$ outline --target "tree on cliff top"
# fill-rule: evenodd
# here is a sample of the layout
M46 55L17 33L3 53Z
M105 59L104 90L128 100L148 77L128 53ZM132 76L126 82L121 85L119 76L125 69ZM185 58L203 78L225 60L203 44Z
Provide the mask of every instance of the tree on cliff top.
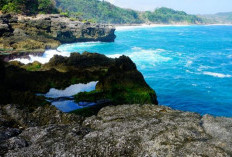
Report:
M16 13L29 15L33 14L42 13L56 13L58 12L55 6L55 1L53 0L0 0L0 11L1 9L3 13Z
M190 15L182 11L177 11L172 9L166 8L157 8L156 10L152 11L147 11L145 12L132 10L130 9L126 9L118 7L106 1L105 2L97 0L55 0L56 2L56 6L61 10L64 12L68 12L71 17L73 17L73 14L79 13L79 19L94 19L96 22L101 23L123 24L140 23L166 23L164 24L173 23L202 23L203 21L202 19L194 15Z

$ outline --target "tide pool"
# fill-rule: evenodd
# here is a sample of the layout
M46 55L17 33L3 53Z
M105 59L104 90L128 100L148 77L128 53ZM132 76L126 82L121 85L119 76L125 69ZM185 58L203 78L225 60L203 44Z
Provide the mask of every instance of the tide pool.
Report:
M118 57L123 54L128 56L136 63L138 70L142 72L148 84L156 91L158 98L160 104L184 111L191 111L203 114L209 114L217 116L221 116L232 117L232 26L183 26L179 27L173 26L146 27L140 28L133 27L124 29L120 28L116 33L117 37L114 43L106 43L96 42L80 43L66 44L62 45L58 48L58 52L52 53L68 56L70 52L81 52L85 51L101 53L111 57ZM37 60L45 60L46 56L52 57L45 52L45 56ZM31 60L35 60L32 56Z
M75 95L81 92L89 92L95 90L96 86L96 83L97 85L98 81L93 81L85 84L82 83L71 85L63 90L55 89L56 88L51 88L48 93L44 94L36 94L38 95L42 95L48 98L48 101L50 101L52 105L53 105L60 110L64 112L68 112L79 109L95 105L98 103L90 102L82 102L76 103L74 100L74 95Z

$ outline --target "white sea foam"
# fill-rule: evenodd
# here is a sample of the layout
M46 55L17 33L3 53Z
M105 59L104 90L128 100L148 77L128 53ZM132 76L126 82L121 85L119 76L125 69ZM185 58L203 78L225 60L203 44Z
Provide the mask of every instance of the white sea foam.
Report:
M55 50L47 50L47 52L46 50L42 56L37 56L29 55L29 59L22 59L18 58L10 61L18 61L24 64L33 63L35 61L37 61L43 64L49 62L49 61L54 55L69 56L70 56L70 53L68 52L62 52Z
M63 51L67 51L74 50L74 49L78 51L78 47L80 49L92 47L98 45L102 43L102 44L106 44L105 43L99 42L77 42L79 43L65 44L64 44L58 47L57 50L63 52Z
M48 93L45 94L45 96L51 98L68 97L72 96L81 92L89 92L95 90L96 86L96 85L98 81L92 81L94 82L90 82L86 84L80 84L82 83L78 84L72 85L63 90L59 90L54 88L51 88Z
M67 44L61 45L61 46L56 49L58 50L49 50L45 51L43 55L41 56L39 56L29 55L29 59L21 58L23 59L18 58L11 61L18 61L24 64L33 63L35 61L37 61L43 64L49 62L49 61L54 55L58 55L65 56L69 57L71 52L70 51L74 49L77 49L78 52L78 48L83 48L92 47L101 44L101 42L79 42L81 43Z
M232 58L232 54L230 55L228 55L227 58Z
M161 49L143 49L139 47L133 47L132 50L132 52L128 52L124 53L124 55L128 56L134 61L140 61L145 62L149 61L151 63L167 61L171 60L173 58L162 56L161 53L166 51L167 53L167 50ZM107 57L113 58L117 58L123 55L123 54L113 54L111 55L107 55Z
M170 60L173 58L163 56L162 54L161 56L161 53L166 51L167 50L159 49L145 49L139 48L141 49L138 49L134 51L130 54L129 53L129 57L131 57L133 61L138 62L144 62L152 64L152 63L165 62Z
M215 69L216 67L204 65L200 65L198 69L196 70L199 71L203 71L209 69Z
M232 77L231 75L227 74L218 73L210 72L203 72L204 75L207 75L220 78L228 78Z
M168 57L167 57L164 55L161 54L164 52L168 52L167 50L161 49L143 49L139 47L135 47L131 48L131 51L124 53L124 55L129 56L136 64L140 69L145 69L147 68L156 66L156 64L162 62L166 62L172 60L172 58ZM107 57L113 58L117 58L121 56L123 54L114 54L112 55L107 55Z
M188 73L194 74L195 73L189 70L186 70L187 74ZM197 73L196 72L196 74L197 74Z
M194 62L190 60L188 61L187 62L185 66L186 67L190 67L193 63Z

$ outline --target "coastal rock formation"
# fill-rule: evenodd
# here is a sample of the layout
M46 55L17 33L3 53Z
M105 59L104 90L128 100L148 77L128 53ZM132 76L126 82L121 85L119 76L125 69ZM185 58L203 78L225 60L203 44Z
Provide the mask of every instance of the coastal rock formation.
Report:
M97 115L85 119L82 123L70 124L53 124L41 126L31 127L19 130L16 128L8 127L9 136L4 136L4 142L1 142L1 148L5 148L4 156L155 156L159 157L174 156L207 156L228 157L232 155L231 145L232 129L231 131L232 120L229 118L217 118L207 115L202 117L198 114L173 110L167 107L150 105L122 105L118 106L111 106L101 109ZM1 128L2 136L7 131ZM5 116L0 111L1 117Z
M38 126L42 126L52 124L70 124L68 125L79 123L82 119L81 117L73 114L62 113L61 111L57 110L55 106L47 105L36 108L33 112L31 112L26 109L21 109L17 108L17 105L7 105L3 107L3 109L7 115L8 115L21 126L26 127Z
M48 105L41 107L39 107L32 112L31 111L30 113L28 109L19 109L17 105L11 105L1 106L0 104L0 156L4 154L9 150L16 149L24 147L26 147L29 145L29 141L23 138L17 136L21 134L24 129L30 127L36 127L48 125L78 125L84 120L81 117L73 114L62 113L62 112L58 110L53 106Z
M117 104L131 104L135 103L142 104L158 104L158 103L155 91L148 86L143 77L129 57L123 56L115 59L109 58L104 55L95 53L83 52L85 53L74 53L69 57L55 56L46 64L41 64L37 62L25 65L16 61L7 63L2 68L4 72L5 76L0 84L0 92L2 93L0 96L0 104L16 104L20 105L20 108L27 108L31 111L35 111L36 107L45 105L49 103L44 96L36 95L39 93L47 93L51 88L64 89L74 84L83 83L87 83L93 81L98 81L97 88L95 91L91 92L79 93L83 96L77 95L75 100L78 102L93 102L97 101L110 103L108 105ZM101 108L97 108L95 113ZM94 100L90 100L90 98L94 98Z
M57 14L38 15L35 17L30 17L19 15L15 15L5 14L0 16L0 51L13 53L16 52L44 52L45 49L56 48L62 43L79 42L90 41L94 41L113 42L116 37L114 33L115 29L114 27L109 25L93 24L88 22L84 23L79 21L74 21L64 16Z

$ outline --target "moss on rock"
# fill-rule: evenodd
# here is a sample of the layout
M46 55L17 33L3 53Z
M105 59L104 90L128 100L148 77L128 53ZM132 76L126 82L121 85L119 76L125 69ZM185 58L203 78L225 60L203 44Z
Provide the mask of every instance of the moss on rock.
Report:
M70 57L54 56L49 63L43 65L37 62L25 65L21 64L18 62L7 63L5 70L6 71L4 87L1 91L5 91L1 100L0 98L0 103L5 104L9 103L20 104L22 108L28 107L32 110L36 107L46 104L45 98L43 97L36 96L37 93L47 93L51 87L52 88L63 89L73 84L82 83L87 83L93 81L98 81L96 88L96 90L88 93L80 93L74 97L77 102L83 101L88 102L96 102L99 108L102 104L114 105L117 104L132 104L136 103L143 104L158 104L155 91L147 85L141 73L137 70L136 66L129 57L123 56L117 59L112 59L100 54L84 52L83 54L73 53ZM100 108L93 110L94 114ZM87 112L91 113L92 108ZM101 100L107 100L100 103Z

